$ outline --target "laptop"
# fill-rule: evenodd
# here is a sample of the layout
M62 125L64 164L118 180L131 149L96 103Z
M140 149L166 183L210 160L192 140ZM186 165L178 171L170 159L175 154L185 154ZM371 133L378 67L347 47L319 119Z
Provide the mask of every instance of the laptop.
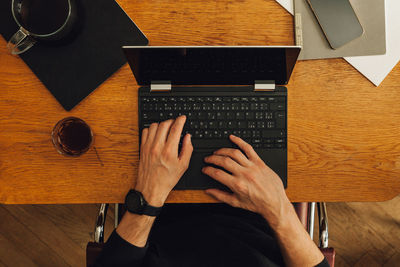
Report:
M201 169L205 166L204 157L210 155L216 150L223 147L236 147L229 139L230 133L239 136L251 145L266 164L278 174L286 189L287 185L287 89L283 85L287 85L301 48L297 46L180 46L176 47L124 46L123 50L137 82L141 86L138 91L139 123L140 133L153 122L159 122L182 115L188 116L182 134L191 133L194 150L188 169L175 187L178 190L217 188L228 190L226 187L202 173Z

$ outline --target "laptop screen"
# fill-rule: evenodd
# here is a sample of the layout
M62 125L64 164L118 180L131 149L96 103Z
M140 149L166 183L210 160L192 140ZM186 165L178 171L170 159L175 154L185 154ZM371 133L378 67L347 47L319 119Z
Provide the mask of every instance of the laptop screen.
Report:
M128 62L139 85L148 85L153 81L170 81L174 85L251 85L257 80L273 80L276 84L283 85L288 83L301 47L289 46L276 47L270 46L230 46L166 47L132 47L123 47Z

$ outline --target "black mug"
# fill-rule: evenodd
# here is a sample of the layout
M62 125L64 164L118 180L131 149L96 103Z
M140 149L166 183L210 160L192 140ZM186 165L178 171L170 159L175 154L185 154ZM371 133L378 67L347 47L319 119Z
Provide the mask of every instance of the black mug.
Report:
M16 22L20 28L12 37L7 45L11 53L15 55L23 53L29 49L38 41L57 41L63 39L70 33L77 18L77 13L75 0L12 0L12 14Z

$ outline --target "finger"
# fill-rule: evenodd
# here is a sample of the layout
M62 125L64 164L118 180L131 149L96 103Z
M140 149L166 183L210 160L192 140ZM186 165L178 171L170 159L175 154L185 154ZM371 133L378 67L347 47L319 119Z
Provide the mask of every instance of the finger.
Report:
M179 149L178 148L180 137L182 133L183 128L186 121L186 115L185 117L184 115L177 118L174 123L171 127L168 137L167 141L167 145L169 148L177 151Z
M248 166L250 162L249 161L247 157L239 150L237 149L227 148L223 148L214 152L214 155L227 156L231 158L241 165L244 166Z
M143 129L141 137L141 142L140 153L142 156L144 148L144 147L148 138L149 129L148 128L144 128L146 129Z
M148 128L144 128L142 132L141 138L141 142L142 148L143 146L146 142L148 137L149 130Z
M237 174L243 167L239 165L236 161L232 160L230 157L217 155L210 155L212 156L205 157L204 160L207 163L216 165L221 167L230 172L234 174Z
M167 139L168 134L170 130L172 123L173 125L174 120L170 120L164 121L160 123L158 128L157 129L156 135L154 140L154 144L161 145L161 146L165 144Z
M227 186L231 189L233 189L231 187L233 186L234 178L233 176L222 170L214 168L214 167L207 166L202 169L202 172L207 175L219 182Z
M205 192L210 195L214 197L216 199L220 201L228 204L234 207L239 207L239 202L235 195L230 193L224 192L220 190L216 189L207 189Z
M146 146L151 146L153 142L156 135L157 130L158 126L158 123L152 123L149 128L149 130L146 142Z
M189 165L190 160L193 150L193 146L191 142L191 136L190 134L186 134L184 138L183 138L181 151L179 157L179 158L183 165L184 166L187 168Z
M230 135L230 140L234 143L239 146L240 149L245 152L246 156L250 159L254 159L259 158L257 153L256 153L251 145L245 142L245 141L238 137L233 135Z

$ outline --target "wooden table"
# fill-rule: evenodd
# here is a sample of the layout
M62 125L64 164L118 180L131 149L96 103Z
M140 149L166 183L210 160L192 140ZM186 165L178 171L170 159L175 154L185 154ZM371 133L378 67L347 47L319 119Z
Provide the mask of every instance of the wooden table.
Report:
M125 194L136 178L138 159L137 85L128 65L121 69L70 112L66 112L20 59L7 53L5 40L0 40L0 203L79 203L122 202ZM380 86L376 87L342 59L298 61L288 87L288 195L292 201L381 201L390 199L400 193L400 63ZM120 4L147 36L151 45L294 45L293 18L273 0L228 1L172 0L155 1L119 0ZM78 158L68 158L57 153L52 144L50 134L54 124L59 120L70 115L82 118L89 123L95 134L94 147L86 154ZM213 200L201 191L175 191L170 194L169 202L212 202Z

